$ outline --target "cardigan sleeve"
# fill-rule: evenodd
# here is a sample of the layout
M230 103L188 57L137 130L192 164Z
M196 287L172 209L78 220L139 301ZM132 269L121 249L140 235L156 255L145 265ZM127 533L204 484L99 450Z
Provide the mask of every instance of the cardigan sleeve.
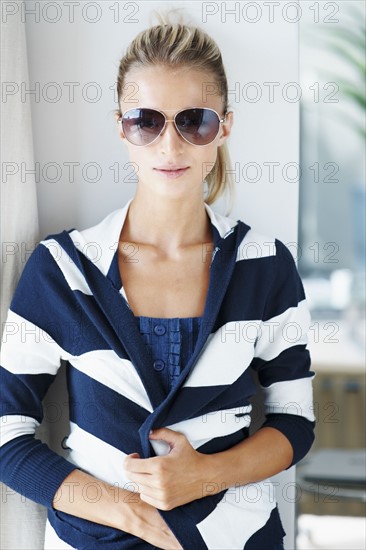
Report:
M72 301L66 280L48 248L39 243L30 256L23 270L8 311L2 337L1 364L1 438L0 443L1 481L17 492L47 507L51 507L54 495L64 479L77 467L34 437L36 428L41 424L44 415L42 401L49 387L55 378L62 359L67 359L77 341L77 332L70 330L69 320L78 313L75 305Z
M253 366L257 373L264 395L264 411L266 418L263 426L273 427L281 431L288 439L292 445L294 454L291 466L295 464L305 456L313 443L315 422L313 403L312 381L315 375L310 369L311 363L310 353L307 347L309 329L311 320L303 286L290 250L280 240L275 239L276 254L272 257L274 263L272 285L267 297L263 319L257 340Z

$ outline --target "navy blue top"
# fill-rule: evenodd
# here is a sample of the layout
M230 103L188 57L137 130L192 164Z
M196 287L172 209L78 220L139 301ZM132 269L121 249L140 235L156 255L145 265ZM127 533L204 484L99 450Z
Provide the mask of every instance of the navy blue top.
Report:
M202 317L170 318L166 318L142 316L135 316L140 332L145 343L150 350L153 358L151 369L155 376L159 376L167 395L192 355L197 339L202 319Z

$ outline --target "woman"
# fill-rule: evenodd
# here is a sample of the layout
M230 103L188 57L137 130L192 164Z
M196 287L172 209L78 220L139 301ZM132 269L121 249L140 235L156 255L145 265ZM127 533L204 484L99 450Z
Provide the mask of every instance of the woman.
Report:
M280 240L258 234L244 222L217 214L209 207L228 187L224 171L228 164L226 145L234 119L228 108L226 77L219 50L211 38L200 29L180 24L162 24L145 30L136 37L119 64L117 130L136 168L139 180L135 196L95 226L83 231L71 230L49 236L40 243L27 262L10 307L3 346L4 432L2 442L2 480L15 490L48 507L47 534L57 533L58 548L146 549L155 548L272 550L282 548L284 534L269 477L292 466L307 453L313 441L312 376L306 341L309 319L303 288L290 252ZM62 360L66 361L70 409L70 434L67 438L68 458L63 458L33 437L35 429L42 419L42 399L55 376ZM256 372L264 391L266 419L261 429L249 436L251 400L256 391L252 373ZM298 339L287 337L289 326L298 328ZM87 253L91 245L97 252L91 260ZM208 194L204 201L204 186L207 182Z

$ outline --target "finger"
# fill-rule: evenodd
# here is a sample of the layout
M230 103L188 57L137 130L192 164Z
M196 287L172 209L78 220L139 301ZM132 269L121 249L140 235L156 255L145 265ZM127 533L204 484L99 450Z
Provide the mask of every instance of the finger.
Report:
M157 508L161 510L164 509L162 505L162 501L160 501L152 496L150 496L144 493L140 493L140 497L141 499L155 508Z
M145 459L138 457L132 457L129 455L124 458L123 465L124 469L128 472L143 473L153 475L155 463L158 457L146 458Z
M154 485L153 483L154 479L153 475L130 472L128 476L129 480L140 485L153 489L154 489Z
M182 432L178 432L167 428L159 428L154 430L152 434L149 434L149 439L161 439L167 442L171 446L169 447L174 447L178 442L182 440L182 435L185 439L186 437Z

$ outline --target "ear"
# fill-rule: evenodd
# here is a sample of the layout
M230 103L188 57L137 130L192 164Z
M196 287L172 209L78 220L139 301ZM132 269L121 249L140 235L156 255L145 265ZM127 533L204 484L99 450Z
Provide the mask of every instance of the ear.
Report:
M234 121L233 116L233 111L229 111L226 115L226 119L225 122L220 125L221 126L220 131L218 142L218 146L219 146L223 145L230 135L232 126L233 126Z
M126 138L123 131L119 113L115 113L114 117L117 125L117 129L119 136L121 140L125 140Z

